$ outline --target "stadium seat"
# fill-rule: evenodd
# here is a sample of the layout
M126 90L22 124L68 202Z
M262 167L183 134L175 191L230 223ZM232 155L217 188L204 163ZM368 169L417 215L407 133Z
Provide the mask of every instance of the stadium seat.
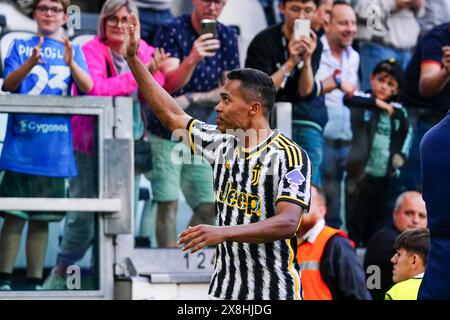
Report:
M0 34L2 33L6 26L6 17L4 15L0 15Z
M4 67L4 60L13 41L17 39L25 39L30 37L34 35L34 33L29 31L11 31L5 33L1 35L0 40L0 61L1 59L0 74L1 74Z
M86 13L82 12L80 16L80 29L78 30L73 30L75 31L75 35L82 34L96 34L98 29L98 24L99 14L97 13Z
M95 34L91 33L86 33L84 34L78 34L72 37L71 38L72 43L80 45L81 47L86 43L95 37Z
M9 93L7 92L2 91L2 87L4 80L3 78L0 78L0 95Z
M12 4L5 1L0 1L0 10L1 14L6 18L6 24L5 29L10 30L8 31L23 30L33 32L37 32L37 26L35 21L22 13Z
M263 29L267 28L267 23L263 8L258 0L248 0L244 1L240 0L228 0L228 1L219 18L219 21L226 25L239 27L240 33L238 41L240 56L240 61L242 66L244 65L248 47L253 38Z

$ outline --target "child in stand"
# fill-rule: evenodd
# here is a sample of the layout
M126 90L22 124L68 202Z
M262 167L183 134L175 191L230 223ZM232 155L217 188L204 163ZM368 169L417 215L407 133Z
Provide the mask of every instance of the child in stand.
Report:
M6 171L0 187L0 197L66 197L66 178L76 176L77 172L73 150L70 116L60 115L26 114L10 113L4 145L0 160L0 169ZM70 0L35 0L33 4L33 17L39 26L37 35L25 40L17 40L12 44L5 62L3 90L18 94L68 96L74 83L82 93L88 93L93 85L81 49L70 42L64 35L63 25L68 21L67 9L70 4ZM27 266L27 288L31 290L40 288L43 276L44 261L48 238L48 222L59 221L64 217L64 213L9 211L2 213L4 222L0 237L0 290L11 290L11 279L19 248L22 230L26 221L29 223L26 246Z
M412 131L410 127L406 110L396 100L400 92L403 75L400 65L391 59L379 63L374 69L371 75L370 81L372 89L368 93L356 92L351 96L345 96L345 104L352 109L352 129L354 134L347 169L346 194L346 220L350 238L360 247L365 247L372 235L386 224L393 207L395 194L393 187L399 174L399 170L407 159L412 138Z

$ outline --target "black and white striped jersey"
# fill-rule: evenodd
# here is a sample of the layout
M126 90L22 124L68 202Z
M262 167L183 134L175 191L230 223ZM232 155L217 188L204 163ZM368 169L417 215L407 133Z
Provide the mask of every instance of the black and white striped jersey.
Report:
M283 201L291 202L302 207L304 212L309 210L310 198L310 182L311 168L307 153L292 141L277 131L273 131L269 138L258 146L250 149L245 149L234 135L220 133L216 127L191 119L187 127L190 141L191 151L196 154L201 155L211 163L213 170L217 226L230 226L260 222L276 215L276 202ZM299 268L295 258L296 250L296 242L295 238L259 244L225 242L218 245L216 251L214 273L210 284L209 293L212 297L223 299L236 299L245 300L262 299L269 300L300 299L301 295Z

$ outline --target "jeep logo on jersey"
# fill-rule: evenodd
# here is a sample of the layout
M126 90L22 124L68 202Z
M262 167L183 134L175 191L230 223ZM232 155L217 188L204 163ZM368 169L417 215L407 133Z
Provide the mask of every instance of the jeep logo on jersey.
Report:
M300 169L295 169L286 174L286 176L291 187L296 186L301 186L306 180L302 173L301 173Z
M28 132L32 132L45 134L50 133L68 133L69 129L67 125L65 124L56 124L38 123L34 121L21 120L19 124L20 126L20 132L24 133Z
M229 180L226 185L225 190L221 192L217 192L217 200L219 203L223 203L229 206L238 208L238 209L243 211L246 216L261 216L261 200L258 196L243 192L237 192L237 190L233 189L232 184Z

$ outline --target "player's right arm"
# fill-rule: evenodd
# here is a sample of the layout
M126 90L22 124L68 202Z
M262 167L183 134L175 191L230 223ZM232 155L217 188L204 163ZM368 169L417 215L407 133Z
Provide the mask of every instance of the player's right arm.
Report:
M186 129L188 123L191 117L183 111L169 93L166 92L154 79L149 71L142 62L137 55L140 38L140 26L137 16L132 12L128 18L128 23L124 26L125 40L125 45L124 58L126 59L130 69L133 74L138 85L147 103L163 125L173 132L177 129Z
M41 35L38 45L33 48L33 52L31 56L21 65L15 70L8 74L5 79L3 85L3 90L10 92L16 92L22 82L27 76L34 67L35 66L44 63L40 60L41 56L41 49L44 39Z

